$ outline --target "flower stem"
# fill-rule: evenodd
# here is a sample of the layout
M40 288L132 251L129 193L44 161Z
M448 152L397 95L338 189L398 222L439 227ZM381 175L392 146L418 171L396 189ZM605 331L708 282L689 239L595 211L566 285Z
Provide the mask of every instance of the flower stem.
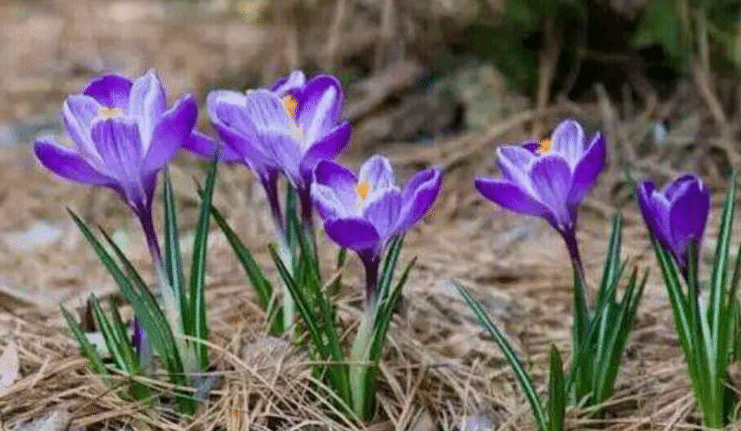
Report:
M364 265L366 277L365 302L365 308L367 308L374 305L377 299L377 293L378 273L381 259L379 255L371 252L360 252L359 255Z
M277 237L285 237L285 223L282 212L280 203L277 180L278 182L278 177L277 173L269 173L261 178L262 183L271 212L272 218Z
M574 227L571 230L562 232L562 236L565 242L571 260L575 275L578 279L582 297L588 305L590 302L586 289L585 274L582 261L579 250Z

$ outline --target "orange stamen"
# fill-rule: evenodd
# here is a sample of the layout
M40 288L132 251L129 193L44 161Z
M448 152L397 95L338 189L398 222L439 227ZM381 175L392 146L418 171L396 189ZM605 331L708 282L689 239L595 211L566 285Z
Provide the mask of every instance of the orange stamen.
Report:
M107 119L110 119L119 117L123 114L122 113L121 109L116 107L100 107L102 108L98 108L98 114L103 116Z
M289 95L283 97L282 100L284 106L288 115L291 119L295 118L296 113L298 104L295 98Z
M355 193L356 191L357 195L364 199L365 199L370 189L370 185L367 181L363 181L359 183L358 183L355 188Z
M550 150L552 145L552 141L550 139L546 139L539 142L538 151L539 155L542 155Z

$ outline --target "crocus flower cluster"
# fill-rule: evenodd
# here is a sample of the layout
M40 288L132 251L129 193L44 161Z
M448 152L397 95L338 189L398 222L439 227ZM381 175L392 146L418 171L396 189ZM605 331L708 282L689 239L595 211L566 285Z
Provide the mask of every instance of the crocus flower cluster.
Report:
M339 121L345 97L338 79L329 75L320 75L309 80L299 71L295 71L286 77L279 79L268 89L250 90L246 93L223 90L212 91L207 97L207 108L213 125L223 143L221 156L223 161L243 163L257 175L265 190L277 230L281 236L285 228L280 206L277 187L278 173L282 172L298 191L301 199L303 220L307 223L311 222L312 213L309 195L313 170L320 160L333 160L348 143L351 133L350 123ZM201 156L208 157L214 152L216 146L201 135L185 143L185 148Z

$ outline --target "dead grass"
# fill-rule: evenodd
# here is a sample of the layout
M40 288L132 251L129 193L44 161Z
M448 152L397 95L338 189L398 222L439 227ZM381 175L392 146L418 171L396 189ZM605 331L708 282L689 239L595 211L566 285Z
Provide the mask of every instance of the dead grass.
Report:
M539 385L545 384L548 346L553 342L568 357L571 319L571 278L561 239L542 222L507 213L480 199L471 186L472 177L495 173L494 145L523 139L533 130L572 115L609 136L611 166L581 210L579 236L589 281L594 285L599 275L608 234L604 228L613 212L620 208L625 216L624 256L652 271L617 382L618 391L606 406L606 420L589 420L585 412L573 408L568 415L568 429L644 430L697 429L698 420L667 301L639 214L627 196L619 167L626 162L638 177L650 176L661 182L687 169L705 174L714 188L716 206L725 181L724 166L740 160L729 132L715 133L716 115L702 106L708 95L679 94L668 102L648 101L643 111L617 113L617 103L600 90L598 102L589 106L562 101L549 108L522 112L495 124L486 133L470 133L425 146L407 142L382 148L404 175L430 163L445 168L445 191L431 216L409 235L402 259L420 256L391 328L379 380L379 411L375 422L365 425L343 418L321 394L304 351L264 334L264 319L225 240L215 231L210 240L208 296L214 374L220 379L203 410L191 422L179 421L166 405L148 406L131 403L119 388L108 389L91 373L64 328L56 303L81 306L88 291L116 296L115 287L64 213L65 204L108 229L120 229L129 239L128 251L140 268L148 268L148 258L135 224L112 194L58 182L37 168L26 150L5 150L0 158L0 232L27 228L34 219L58 222L64 233L60 242L23 254L0 242L2 285L0 296L0 351L11 342L18 345L22 376L0 400L0 430L10 429L53 412L69 412L73 430L301 430L448 430L465 429L534 430L527 405L500 352L446 280L453 278L470 285L525 359ZM38 3L47 33L30 38L36 25L12 15L13 8L0 10L0 18L15 22L3 28L11 61L0 80L1 117L22 118L48 104L54 112L65 93L76 91L85 78L69 72L90 59L132 54L127 67L154 66L162 70L175 95L184 88L203 88L213 81L213 63L232 73L250 61L264 60L254 76L306 62L333 64L338 58L370 52L376 78L391 64L398 45L424 39L424 26L418 23L403 35L401 23L429 12L400 1L361 1L379 17L378 26L361 26L347 17L348 3L341 0L325 11L331 26L301 34L298 24L277 18L280 38L245 24L245 19L199 23L194 41L183 24L161 28L147 15L108 26L104 19L86 32L69 29L54 13L71 13L69 2ZM265 247L271 236L266 207L259 188L244 169L221 168L216 202L260 260L271 269ZM345 288L339 298L338 312L342 330L350 335L357 325L360 267L352 257L344 271ZM192 175L201 176L194 163L181 160L173 170L180 203L186 208L181 221L188 230L194 221ZM382 75L393 82L374 86L354 105L357 112L376 108L398 82L413 80L415 64L407 62L403 73ZM652 120L671 114L680 121L664 147L647 145ZM36 292L47 299L34 302L12 300L18 291ZM74 9L75 23L93 19L93 8ZM51 71L37 68L36 61L48 57L56 58ZM327 268L335 249L323 242ZM710 237L717 232L717 208L708 230ZM173 389L165 384L148 381L166 395ZM251 36L267 37L267 42L238 42ZM276 2L276 14L294 2ZM741 371L733 370L734 388L741 379ZM48 83L65 81L60 88Z

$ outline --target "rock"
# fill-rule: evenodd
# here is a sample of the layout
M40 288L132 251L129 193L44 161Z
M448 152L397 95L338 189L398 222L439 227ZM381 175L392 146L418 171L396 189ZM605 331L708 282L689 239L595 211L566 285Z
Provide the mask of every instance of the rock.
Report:
M6 234L4 240L8 247L22 253L32 253L38 249L46 247L60 240L63 234L62 229L47 222L43 221L38 221L25 231L17 231Z
M464 122L466 128L474 130L486 130L499 119L528 108L529 102L527 98L514 92L510 89L505 77L490 64L478 64L474 63L460 68L436 83L433 88L433 94L439 95L440 99L453 97L461 102L464 108Z
M0 148L9 148L29 144L36 138L43 135L56 135L61 134L63 130L59 121L56 116L48 115L46 116L40 116L21 121L6 123L0 123Z
M30 424L22 425L16 429L19 431L65 431L69 429L72 418L71 414L65 410L59 410L52 413L43 418L37 420Z

